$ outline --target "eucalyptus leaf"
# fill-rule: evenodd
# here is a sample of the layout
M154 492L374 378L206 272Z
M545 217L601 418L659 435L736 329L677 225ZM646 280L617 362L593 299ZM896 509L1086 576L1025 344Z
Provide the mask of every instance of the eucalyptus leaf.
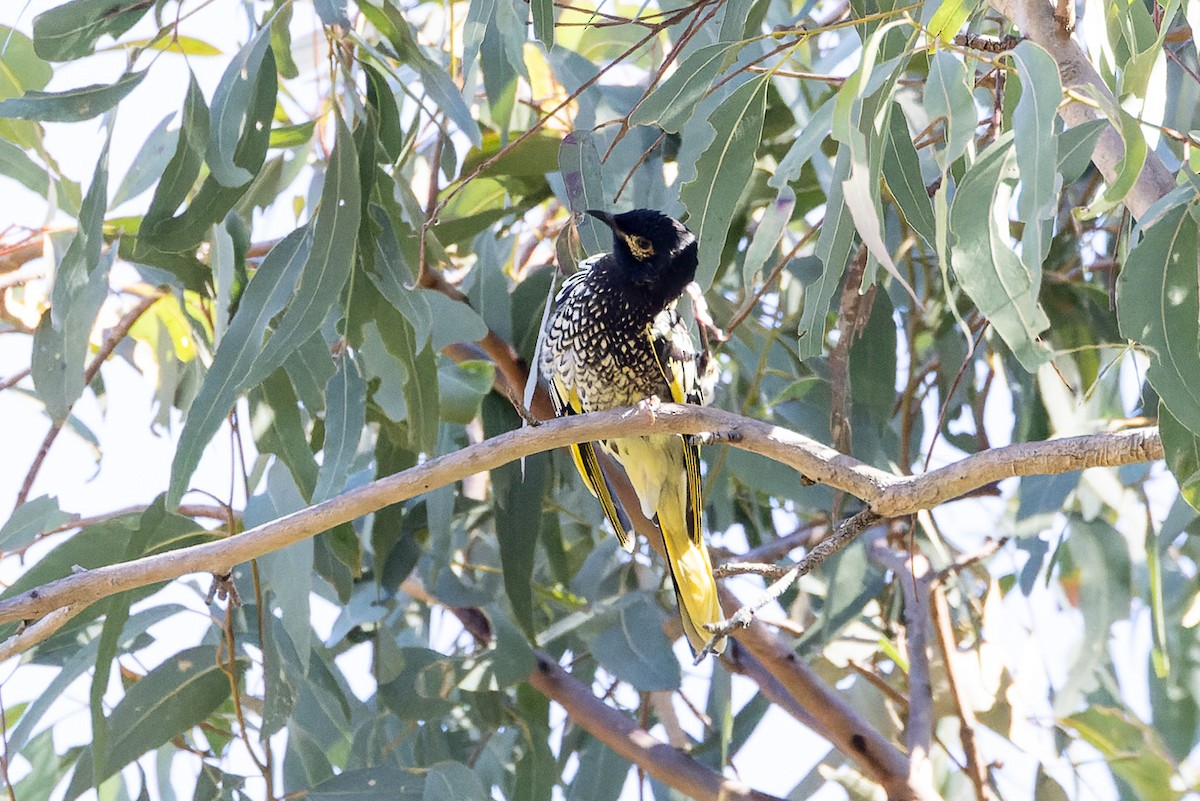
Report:
M57 92L30 90L20 97L0 101L0 118L9 118L55 122L76 122L91 119L113 108L140 84L147 74L147 70L125 74L113 84L94 84Z

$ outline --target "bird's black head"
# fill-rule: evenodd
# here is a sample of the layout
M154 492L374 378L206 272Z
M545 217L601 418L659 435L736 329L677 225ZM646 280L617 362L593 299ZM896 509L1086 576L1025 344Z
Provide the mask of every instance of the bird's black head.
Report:
M695 276L697 261L696 237L681 223L671 217L656 210L638 209L614 215L589 209L588 214L604 222L613 232L613 253L617 264L632 282L640 287L657 289L671 301L678 296Z

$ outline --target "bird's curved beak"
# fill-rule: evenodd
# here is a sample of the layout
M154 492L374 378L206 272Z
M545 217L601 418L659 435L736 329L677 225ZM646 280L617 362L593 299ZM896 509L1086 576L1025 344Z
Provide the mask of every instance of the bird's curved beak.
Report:
M588 209L585 213L603 222L611 229L616 230L616 225L613 215L603 211Z

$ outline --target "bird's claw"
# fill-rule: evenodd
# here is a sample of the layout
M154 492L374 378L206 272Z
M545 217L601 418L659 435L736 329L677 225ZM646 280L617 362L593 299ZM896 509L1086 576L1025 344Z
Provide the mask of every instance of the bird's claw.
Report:
M630 414L644 415L648 415L651 421L655 420L657 411L663 403L657 395L652 395L637 402L633 407Z
M705 432L695 435L697 440L704 445L710 445L722 443L734 443L741 442L744 437L742 433L734 428L722 431Z

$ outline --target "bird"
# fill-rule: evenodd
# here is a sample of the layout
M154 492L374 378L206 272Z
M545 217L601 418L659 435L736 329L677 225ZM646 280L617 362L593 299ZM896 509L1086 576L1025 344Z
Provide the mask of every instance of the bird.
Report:
M706 348L697 348L675 305L697 273L697 237L677 220L657 210L637 209L616 214L595 210L585 212L612 229L612 250L586 258L555 296L544 327L538 361L557 416L631 406L655 399L678 403L707 404L716 381L715 365ZM702 535L702 486L698 437L690 435L663 434L581 443L570 447L574 462L588 489L596 496L623 549L633 551L633 527L598 459L597 446L622 465L636 494L643 514L660 528L684 632L697 662L709 652L721 653L725 647L704 626L724 622L712 568Z

